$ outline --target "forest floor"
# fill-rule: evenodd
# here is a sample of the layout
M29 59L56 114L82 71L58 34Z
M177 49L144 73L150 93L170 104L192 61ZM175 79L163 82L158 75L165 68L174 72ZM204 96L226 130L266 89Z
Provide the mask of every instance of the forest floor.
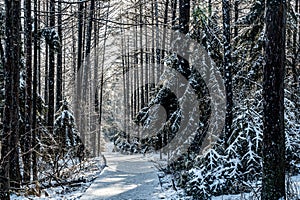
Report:
M134 200L141 199L159 199L160 187L159 181L156 170L152 162L151 162L141 155L125 155L118 153L109 152L105 152L104 155L106 159L106 163L107 165L101 174L91 185L83 195L82 194L81 200L85 200L104 199L114 200L127 199L127 200L134 199Z
M114 152L114 145L106 141L105 150L103 154L106 159L106 165L107 165L99 176L91 185L81 197L80 200L100 200L104 199L111 200L149 200L153 199L184 200L192 199L185 196L183 190L178 188L178 190L174 187L172 179L175 178L171 175L167 175L160 171L156 168L167 165L167 156L163 154L161 160L159 153L151 153L144 155L141 154L125 155L118 152Z
M94 158L86 161L85 166L86 166L79 176L83 177L88 181L74 188L71 184L69 187L60 187L50 188L46 190L49 195L38 197L30 196L26 197L22 195L20 196L12 195L10 199L17 200L30 200L28 199L41 200L119 200L149 200L153 199L182 200L190 200L194 198L185 196L183 189L178 188L174 183L175 178L171 175L167 175L160 171L154 166L162 166L166 164L166 159L165 154L161 160L158 153L149 154L143 155L139 154L129 155L125 155L117 152L113 152L113 144L107 141L105 151L103 148L103 157ZM212 197L212 200L238 200L259 199L259 194L247 193L235 195L224 195L216 197ZM289 191L292 191L293 194L300 197L300 175L291 177L291 183ZM102 168L106 164L105 169Z

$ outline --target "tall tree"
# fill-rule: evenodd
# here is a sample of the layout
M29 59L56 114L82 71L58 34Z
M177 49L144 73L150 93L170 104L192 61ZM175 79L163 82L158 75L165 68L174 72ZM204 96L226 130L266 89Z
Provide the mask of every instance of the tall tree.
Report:
M57 68L56 86L56 110L54 111L58 111L60 108L62 104L63 95L62 94L63 87L62 86L63 77L62 76L63 68L62 63L63 65L63 60L62 43L63 39L62 23L62 4L61 0L59 0L58 3L58 12L57 16L58 32L59 41L60 43L57 55L57 65L56 70Z
M93 121L93 126L92 130L93 134L91 138L92 141L93 151L94 156L97 156L97 131L98 125L99 105L99 99L98 80L99 75L98 70L98 57L99 59L98 52L98 48L99 36L98 38L99 32L99 27L98 23L94 23L94 42L93 46L94 50L94 70L93 87L93 103L94 112ZM96 9L94 15L95 18L97 18L100 12ZM98 3L96 3L96 8L98 7Z
M267 0L266 9L266 33L265 56L263 91L264 90L263 96L265 103L264 108L263 125L264 123L263 134L263 167L262 190L262 200L279 199L285 199L285 144L284 121L284 83L285 61L285 42L286 20L286 1L282 0L275 1L271 0Z
M101 135L102 123L102 119L103 99L104 81L104 72L105 56L106 44L107 34L108 20L110 9L110 2L109 0L108 4L106 16L106 20L104 34L103 50L103 54L101 66L100 84L100 94L99 99L100 103L99 104L99 124L98 141L98 157L101 153Z
M145 105L145 101L144 86L144 61L143 56L144 52L143 47L143 15L143 1L141 0L137 3L139 3L139 7L140 17L139 21L140 25L139 40L140 59L140 63L141 73L140 71L141 77L141 89L141 107L142 109Z
M49 72L48 74L49 68L49 47L50 46L46 45L45 52L45 70L44 86L45 84L44 91L44 95L45 103L48 104L48 98L49 94L48 89L48 78ZM50 26L49 25L49 12L46 12L46 13L44 21L45 20L46 27ZM44 1L43 10L49 11L49 3L48 1Z
M31 165L31 152L30 154L31 142L32 138L31 138L32 116L32 31L31 8L31 0L27 0L23 3L25 3L25 38L26 66L26 83L25 96L26 98L24 103L25 117L25 131L21 136L21 144L23 155L24 171L23 180L24 182L28 182L30 181Z
M36 132L37 124L37 104L38 90L37 92L38 86L38 47L39 45L37 37L38 35L38 4L37 0L34 0L34 28L35 26L34 33L34 37L33 66L33 86L32 90L33 96L32 94L33 99L32 106L32 131L33 129L32 136L32 147L36 149L37 141L37 130ZM33 151L32 156L32 162L33 180L37 180L37 155L37 151Z
M17 148L19 141L19 87L21 56L21 20L20 22L21 14L21 2L17 0L5 0L6 18L6 22L5 26L6 36L5 40L6 46L5 51L6 59L4 68L5 78L5 101L3 125L3 129L2 140L0 177L3 179L0 195L0 199L6 200L10 199L9 194L9 188L12 187L18 188L20 184L19 152Z
M79 4L78 5L78 27L77 50L77 63L76 89L75 100L76 98L75 109L75 115L77 119L77 124L80 126L79 129L81 132L80 115L80 111L79 113L81 102L81 73L80 73L82 66L82 55L83 43L82 45L83 39L83 16L84 4L82 0L80 0ZM85 140L84 135L81 135L84 144Z
M87 123L91 120L92 120L91 115L91 111L94 112L94 108L93 104L94 104L93 96L94 96L91 91L89 91L92 87L91 88L92 82L90 81L91 79L92 70L91 59L91 49L92 37L93 23L95 8L95 0L91 0L90 3L89 13L88 17L87 30L86 42L85 61L86 65L85 65L83 83L83 94L87 94L85 99L86 107L90 110L88 111L86 116L87 120L86 132L89 132L90 141L92 142L91 138L94 133L92 133L92 127L91 123Z
M161 56L160 43L161 43L160 39L159 22L159 5L157 0L154 0L155 16L155 28L156 26L155 33L155 39L156 61L156 82L159 82L159 80L161 73Z
M225 83L226 97L226 107L225 128L225 143L227 144L229 143L228 139L230 138L232 131L232 126L233 116L232 112L233 106L233 101L232 80L232 69L231 62L232 64L231 53L231 28L230 19L231 21L230 14L230 0L222 0L223 25L223 43L224 53L223 66Z
M163 22L163 31L162 46L162 60L166 59L165 58L165 51L167 39L166 37L167 32L168 16L169 0L166 0L165 5L164 13Z
M54 41L50 41L49 44L49 70L48 83L49 91L48 89L49 94L48 99L48 113L47 124L50 131L52 131L54 123L54 116L55 106L54 102L55 86L54 84L55 80L55 50ZM55 32L55 0L50 0L50 31L51 37Z

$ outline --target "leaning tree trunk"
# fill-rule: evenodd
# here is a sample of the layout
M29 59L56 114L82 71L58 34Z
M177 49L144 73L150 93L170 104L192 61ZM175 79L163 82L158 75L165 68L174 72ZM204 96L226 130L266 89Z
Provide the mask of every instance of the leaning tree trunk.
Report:
M262 200L271 200L285 199L285 144L284 121L284 83L285 61L285 41L286 19L286 1L282 0L275 1L271 0L267 0L266 11L266 35L265 58L263 89L263 96L265 103L264 108L263 125L264 123L263 136L263 167L262 190L261 196Z

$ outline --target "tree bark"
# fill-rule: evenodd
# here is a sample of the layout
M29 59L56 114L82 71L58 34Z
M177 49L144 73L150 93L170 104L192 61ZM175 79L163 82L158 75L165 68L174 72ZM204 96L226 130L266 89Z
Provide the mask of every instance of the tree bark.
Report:
M230 14L230 1L228 0L222 0L223 25L223 35L224 47L223 45L224 51L223 66L225 83L226 99L226 106L225 127L225 143L226 147L230 143L229 139L232 133L232 126L233 116L232 112L233 108L233 101L232 80L232 69L231 48L231 26L230 19L231 21Z
M25 41L26 63L26 80L25 99L25 103L24 107L25 111L25 131L26 132L22 133L21 140L21 144L23 155L23 159L24 171L23 180L26 184L30 182L31 168L31 155L30 151L32 139L32 134L31 130L32 126L32 34L31 5L31 0L27 0L23 3L25 3Z
M80 2L78 6L78 32L77 51L77 58L76 83L76 87L75 98L76 100L74 108L75 108L75 115L79 131L81 131L81 123L80 125L81 119L81 115L80 111L81 105L81 85L82 57L82 53L83 29L83 11L84 7L83 2L84 1L80 0ZM82 141L83 141L84 144L85 142L84 134L80 132Z
M48 94L49 94L48 99L48 114L47 123L50 134L53 130L54 122L54 115L55 109L54 98L55 90L54 86L55 78L55 53L54 44L51 42L50 41L49 48L49 70L48 85L49 89ZM55 30L55 0L50 0L50 24L51 32Z
M161 59L160 40L159 23L158 3L158 0L154 0L155 6L154 5L155 11L155 28L156 26L155 35L155 41L156 63L156 81L158 84L161 74Z
M190 12L190 0L179 0L179 24L180 32L184 34L187 34L189 32L189 28Z
M266 9L266 34L265 57L263 88L264 107L263 126L264 124L263 133L263 166L262 189L261 196L262 200L268 200L272 199L277 200L281 198L285 200L285 144L284 121L284 83L285 61L285 42L286 20L286 1L282 0L277 1L267 0Z
M141 92L141 96L140 94L141 100L141 106L139 107L143 108L145 105L145 94L144 85L145 87L144 80L144 65L143 56L144 52L143 47L143 14L142 16L143 10L142 5L143 7L143 1L141 0L139 2L139 7L140 17L139 21L140 25L139 39L140 45L139 43L140 49L139 47L140 53L140 62L141 72L140 70L141 77L140 82L141 80L141 88L140 86Z
M39 132L35 129L37 129L37 101L38 93L37 95L38 83L38 46L39 46L37 38L38 32L37 27L38 29L38 21L37 17L38 17L37 9L38 5L37 4L37 0L34 0L34 28L35 26L34 33L34 42L33 71L33 99L32 108L33 112L32 113L32 131L33 129L32 136L32 147L36 151L33 151L32 156L32 163L33 179L35 182L38 178L37 175L37 154L38 148L36 145L38 144L37 139L38 134L36 133Z
M101 70L100 85L100 93L99 102L100 100L99 107L99 124L98 141L98 156L100 156L101 152L101 137L102 121L102 117L103 99L104 81L104 63L106 47L107 28L107 26L110 8L110 3L109 1L106 16L106 21L104 35L103 54L101 66Z
M19 162L19 153L17 148L19 141L19 87L21 56L21 20L20 22L21 14L21 2L17 0L5 0L6 18L6 27L5 25L6 36L5 40L6 44L6 61L4 66L5 80L5 101L4 110L3 129L2 140L0 177L3 181L0 189L0 199L6 200L10 199L9 192L10 187L19 188L21 180Z
M98 52L99 32L99 28L97 23L94 23L94 47L93 45L94 51L94 70L93 89L93 97L94 102L93 107L94 111L93 120L93 126L92 130L94 133L92 138L93 150L94 156L97 156L97 131L98 125L99 107L99 95L98 88L99 90L98 83ZM99 14L96 9L94 15L97 18ZM96 8L97 8L97 2L96 4Z
M239 0L235 0L234 5L234 23L235 21L234 28L234 37L237 37L238 35L238 28L237 24L239 17Z
M59 49L57 55L57 63L56 70L57 68L56 85L56 107L55 111L58 111L60 108L62 104L63 97L62 92L63 89L62 84L63 79L62 75L63 69L62 63L63 64L62 45L62 40L63 42L62 36L63 38L62 27L62 5L61 0L58 0L58 10L57 19L58 29L58 33L60 44Z

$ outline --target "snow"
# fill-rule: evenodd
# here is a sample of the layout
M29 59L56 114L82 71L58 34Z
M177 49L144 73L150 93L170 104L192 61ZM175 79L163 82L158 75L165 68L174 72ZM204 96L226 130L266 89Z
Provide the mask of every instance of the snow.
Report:
M151 160L157 159L157 155L155 156L144 156L139 154L129 155L125 155L117 152L113 152L114 146L110 143L106 143L106 152L102 154L105 156L107 162L106 167L99 177L98 177L82 197L81 200L104 199L115 200L124 199L128 200L133 199L160 199L160 189L159 182L157 174L157 170Z
M86 161L82 163L82 167L80 170L78 164L78 169L74 169L73 174L75 177L72 178L80 178L85 179L85 181L77 183L59 186L55 187L51 187L44 189L41 190L41 194L39 198L39 196L28 195L28 196L24 194L20 195L15 194L11 194L10 199L15 200L78 200L91 184L96 177L98 177L103 168L103 162L102 157L98 157L94 158L88 159ZM32 187L35 188L35 186Z
M143 155L138 154L130 155L125 155L114 151L114 145L108 141L106 144L106 152L103 153L106 161L106 167L101 172L101 166L103 166L102 157L91 159L86 163L84 169L79 176L85 177L88 181L77 187L53 187L42 191L41 197L27 196L29 197L19 196L12 194L10 199L19 200L25 200L29 199L40 200L58 200L62 199L83 200L105 199L114 200L125 199L123 200L152 199L160 199L175 200L179 199L186 200L194 199L186 195L184 190L176 185L176 178L172 175L158 171L157 166L166 166L167 162L167 157L164 153L162 159L160 159L160 153L154 153ZM251 192L232 195L215 196L210 199L214 200L242 200L259 199L259 192ZM300 175L289 177L289 192L293 195L293 199L300 199Z
M82 197L81 200L104 199L114 200L125 199L157 199L159 191L159 184L158 179L154 165L141 155L123 155L117 152L115 153L107 152L109 153L103 153L107 160L107 166L104 170L102 174L97 178L91 186Z
M252 194L246 193L242 193L244 194L230 195L224 195L216 197L212 197L212 200L249 200L254 198L250 195Z

